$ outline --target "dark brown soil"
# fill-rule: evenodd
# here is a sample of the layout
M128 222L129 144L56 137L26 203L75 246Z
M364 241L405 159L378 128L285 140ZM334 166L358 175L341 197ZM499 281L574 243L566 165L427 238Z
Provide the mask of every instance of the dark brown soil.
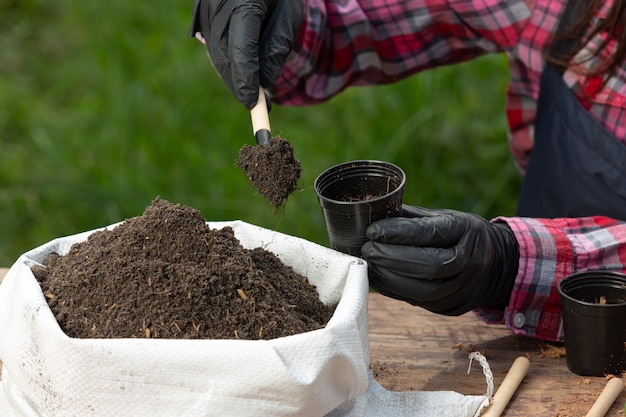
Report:
M141 216L129 219L113 229L92 233L86 241L73 245L67 255L50 254L44 262L45 267L32 267L59 325L70 337L89 338L270 339L299 333L324 327L332 314L332 308L320 303L317 291L306 279L284 264L272 253L261 248L249 250L242 247L230 227L211 230L199 211L156 198Z
M246 144L240 150L236 165L242 169L255 189L277 209L283 206L289 196L297 189L297 185L301 172L300 162L295 158L293 149L287 140L278 136L271 138L268 144L251 146Z

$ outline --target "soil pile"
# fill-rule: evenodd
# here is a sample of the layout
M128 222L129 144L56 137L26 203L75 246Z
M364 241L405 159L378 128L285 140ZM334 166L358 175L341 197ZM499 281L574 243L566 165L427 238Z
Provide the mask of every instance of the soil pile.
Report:
M293 149L287 140L278 136L271 138L268 144L252 146L246 144L240 150L236 165L242 169L255 189L277 209L285 204L287 199L297 188L297 183L301 174L301 166L299 161L295 159Z
M306 279L284 264L272 253L261 248L249 250L242 247L230 227L211 229L199 211L156 198L141 216L129 219L111 230L98 231L90 235L87 241L74 244L67 255L50 254L44 262L45 267L32 267L33 271L56 318L64 332L71 337L85 338L269 339L300 333L324 327L332 314L332 309L320 302L317 291Z

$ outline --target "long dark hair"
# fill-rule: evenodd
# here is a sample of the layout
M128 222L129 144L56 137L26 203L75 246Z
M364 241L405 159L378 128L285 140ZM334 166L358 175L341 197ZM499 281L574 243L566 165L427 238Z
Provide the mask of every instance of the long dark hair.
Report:
M597 57L613 39L617 41L617 47L613 55L608 59L602 60L587 71L586 75L591 76L604 75L605 81L610 76L614 74L617 69L623 65L626 58L626 10L626 0L615 0L606 19L600 20L592 30L587 33L593 19L603 4L605 0L568 0L574 2L588 3L580 18L560 35L561 39L566 42L575 40L576 46L561 56L552 56L548 59L555 65L562 68L567 68L575 55L594 37L601 33L609 34L592 54L584 60L589 61ZM581 38L580 33L586 34Z

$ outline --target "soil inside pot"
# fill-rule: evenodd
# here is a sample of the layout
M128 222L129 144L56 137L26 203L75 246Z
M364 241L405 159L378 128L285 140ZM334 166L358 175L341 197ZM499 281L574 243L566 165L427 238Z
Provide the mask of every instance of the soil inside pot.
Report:
M157 198L145 210L143 215L128 219L113 229L94 232L86 241L75 244L66 255L50 254L44 262L45 267L32 267L51 309L64 332L71 337L83 338L269 339L296 334L324 327L334 310L320 302L318 293L306 278L282 263L276 255L261 248L245 249L235 237L232 228L211 229L199 211Z
M297 183L301 174L301 164L294 156L294 151L288 141L278 135L271 138L268 144L252 146L246 144L240 150L236 165L240 167L247 176L252 186L277 209L285 204L287 199L297 188Z

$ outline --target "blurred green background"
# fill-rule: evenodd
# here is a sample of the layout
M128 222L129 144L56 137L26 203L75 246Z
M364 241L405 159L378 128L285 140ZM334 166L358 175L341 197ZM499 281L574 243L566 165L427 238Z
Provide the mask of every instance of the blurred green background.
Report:
M487 56L466 64L429 71L392 86L351 89L324 104L304 108L274 107L271 114L272 130L290 141L303 168L299 192L291 196L283 210L275 213L272 206L252 189L245 175L233 164L243 143L254 143L248 112L236 102L215 74L200 43L186 36L193 1L134 2L123 0L87 2L64 0L5 0L0 3L0 264L8 268L22 252L58 237L73 234L140 215L156 196L199 209L207 220L238 219L327 245L324 223L312 186L317 175L332 165L354 159L383 159L400 165L408 174L404 203L469 211L488 217L514 214L520 179L507 149L504 98L508 74L504 56Z

